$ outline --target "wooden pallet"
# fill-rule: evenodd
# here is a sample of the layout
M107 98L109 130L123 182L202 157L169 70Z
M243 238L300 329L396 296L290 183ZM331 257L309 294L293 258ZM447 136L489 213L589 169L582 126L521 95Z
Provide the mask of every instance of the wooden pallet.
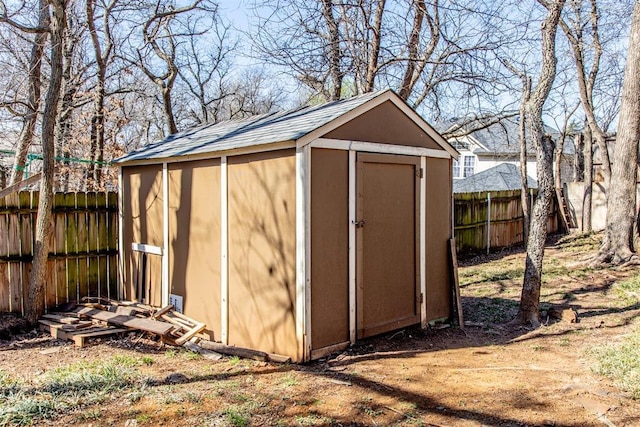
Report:
M101 326L89 321L79 321L75 324L61 323L44 318L39 321L41 331L48 332L54 339L68 340L73 341L76 347L83 347L87 339L91 338L100 337L122 333L128 330L110 326Z

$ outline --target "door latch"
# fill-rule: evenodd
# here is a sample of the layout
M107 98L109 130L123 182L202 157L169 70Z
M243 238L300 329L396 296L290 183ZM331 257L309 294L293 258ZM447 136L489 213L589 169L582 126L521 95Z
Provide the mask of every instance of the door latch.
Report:
M363 220L359 220L361 221L353 221L353 224L357 227L355 228L360 228L364 227L365 221Z

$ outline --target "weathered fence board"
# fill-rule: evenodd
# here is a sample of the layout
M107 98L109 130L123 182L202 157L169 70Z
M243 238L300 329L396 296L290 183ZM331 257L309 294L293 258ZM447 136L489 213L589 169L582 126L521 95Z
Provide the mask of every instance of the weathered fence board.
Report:
M117 291L117 193L56 193L53 200L52 231L46 280L45 303L49 308L87 296L114 298ZM37 213L38 193L24 191L0 199L0 312L24 313L29 277L31 272Z
M521 201L520 190L511 191L464 193L454 193L454 231L458 253L488 250L511 246L523 243L523 214ZM547 224L548 232L556 232L558 228L556 204L554 200Z

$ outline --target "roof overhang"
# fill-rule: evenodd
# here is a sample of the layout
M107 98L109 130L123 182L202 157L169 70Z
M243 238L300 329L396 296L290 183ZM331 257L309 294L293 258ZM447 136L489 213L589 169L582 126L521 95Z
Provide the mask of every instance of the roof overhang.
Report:
M116 166L123 167L149 165L169 163L173 163L203 160L228 156L248 154L296 148L296 141L280 141L282 142L269 143L263 144L224 150L214 150L201 153L161 158L156 158L133 160L118 162Z

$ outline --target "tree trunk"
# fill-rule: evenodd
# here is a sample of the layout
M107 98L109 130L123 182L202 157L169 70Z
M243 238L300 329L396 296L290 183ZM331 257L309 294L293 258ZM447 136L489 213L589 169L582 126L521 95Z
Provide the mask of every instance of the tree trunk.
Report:
M544 134L542 118L543 107L555 79L557 59L555 55L555 38L560 17L565 1L559 0L547 5L548 13L542 25L542 66L538 84L526 105L527 119L529 124L530 132L536 151L538 182L538 194L533 209L532 218L527 245L527 253L524 278L517 321L535 326L540 325L539 310L539 304L544 247L547 235L547 220L552 198L554 193L553 184L553 142L549 136Z
M569 233L570 229L569 224L569 219L562 208L564 201L561 177L561 163L564 144L563 137L555 144L553 159L552 158L553 166L552 175L554 178L554 192L558 207L561 221L560 228L562 233Z
M541 285L542 267L547 231L547 223L554 192L552 164L553 152L553 145L550 136L546 135L542 138L541 147L537 154L538 192L533 208L528 240L524 279L521 295L518 317L519 322L536 326L540 325L539 312L539 304Z
M377 0L377 7L374 24L371 30L373 32L371 44L371 52L368 59L367 71L366 75L364 92L370 92L374 90L375 79L378 69L378 63L380 51L382 34L381 33L382 19L385 6L386 0Z
M573 167L573 182L584 182L584 136L581 132L574 135L574 145L575 149Z
M638 157L638 146L640 138L640 1L635 0L634 7L628 53L625 69L622 91L621 109L618 124L616 145L613 157L613 164L607 204L607 221L603 243L598 254L597 261L618 264L628 261L635 256L633 244L634 236L633 231L635 221L637 217L636 206L636 196Z
M583 207L583 223L582 225L584 233L592 233L592 199L593 177L593 144L591 131L587 128L584 131L584 184Z
M73 106L73 101L77 92L77 85L71 80L72 64L75 41L72 39L67 28L64 33L63 46L63 67L61 87L62 98L58 116L55 148L56 156L63 157L69 157L68 149L65 146L71 138ZM59 176L58 186L64 191L68 191L69 183L69 162L65 160L62 172Z
M342 74L340 68L340 62L341 58L339 32L338 25L333 14L333 0L322 0L323 11L322 12L329 34L329 72L333 85L330 89L330 100L338 100L341 98L342 86Z
M105 15L104 17L105 47L104 54L100 42L95 24L95 18L94 14L95 0L87 0L85 9L89 31L94 49L94 54L96 59L97 71L97 79L94 100L93 115L91 120L90 137L91 155L94 162L90 164L90 171L92 171L93 179L92 186L94 190L99 190L102 186L102 165L100 164L103 160L105 139L104 134L104 110L106 87L106 75L107 61L112 51L112 46L108 24L108 10L104 11Z
M174 134L178 132L174 114L171 94L172 90L172 83L171 86L168 86L162 89L162 95L164 108L165 112L165 116L167 120L168 126L169 134Z
M48 35L47 31L35 34L33 45L30 54L28 77L29 83L29 91L22 131L15 155L14 163L14 167L11 174L10 184L15 184L23 179L28 151L34 138L40 104L41 92L41 70L42 58ZM46 27L49 22L49 10L47 0L40 0L39 5L38 27Z
M45 278L47 270L49 246L49 239L51 232L51 209L53 194L55 159L55 130L61 86L63 66L63 35L66 24L65 0L50 0L53 8L52 21L50 25L51 43L51 73L49 86L45 102L42 125L42 136L43 164L34 249L33 260L33 265L30 277L26 318L28 322L35 324L38 318L44 311Z
M417 0L414 4L415 12L412 29L407 47L408 53L408 60L401 86L398 93L401 98L406 101L410 96L412 88L412 83L414 76L418 54L420 35L425 13L425 4L424 0Z
M526 122L526 111L525 106L530 96L531 84L528 78L524 75L523 80L523 97L519 111L519 130L520 152L521 197L521 202L523 214L523 241L526 247L530 230L531 216L531 201L529 195L527 163L528 154L527 149Z

